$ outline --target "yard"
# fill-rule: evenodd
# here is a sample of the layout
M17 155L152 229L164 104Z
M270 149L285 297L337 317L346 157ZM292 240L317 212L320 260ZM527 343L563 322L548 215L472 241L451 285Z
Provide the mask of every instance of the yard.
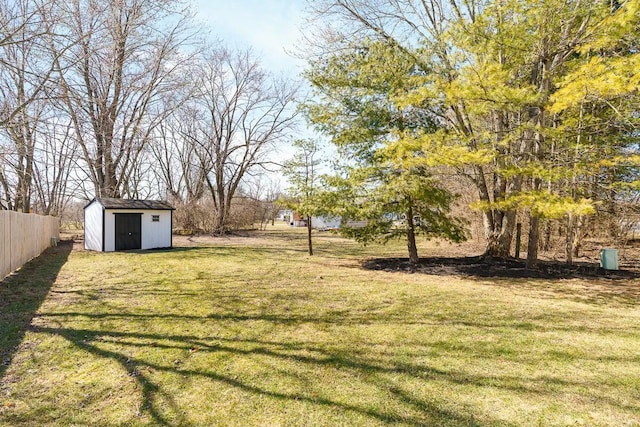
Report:
M640 279L581 279L481 278L365 270L362 262L373 257L406 256L403 245L363 247L325 232L316 236L314 257L307 257L303 230L277 228L250 236L204 240L179 239L174 250L121 253L93 253L62 246L40 257L0 284L0 357L0 417L2 426L377 426L636 426L640 424ZM432 244L421 247L421 256L441 255L451 248Z

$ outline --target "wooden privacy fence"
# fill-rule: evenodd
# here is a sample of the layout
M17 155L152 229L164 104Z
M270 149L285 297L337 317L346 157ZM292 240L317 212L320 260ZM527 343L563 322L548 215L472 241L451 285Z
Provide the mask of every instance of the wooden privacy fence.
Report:
M52 239L59 240L59 218L32 214L26 214L12 211L0 210L0 280L20 267L29 260L39 255L53 243Z

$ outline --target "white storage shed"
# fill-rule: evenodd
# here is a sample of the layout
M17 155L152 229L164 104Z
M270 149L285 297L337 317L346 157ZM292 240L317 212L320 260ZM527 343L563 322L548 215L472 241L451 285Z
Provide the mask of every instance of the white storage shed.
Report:
M152 200L136 200L113 198L95 198L84 207L85 238L84 243L85 249L105 252L125 250L163 248L172 248L172 230L173 208L168 202Z

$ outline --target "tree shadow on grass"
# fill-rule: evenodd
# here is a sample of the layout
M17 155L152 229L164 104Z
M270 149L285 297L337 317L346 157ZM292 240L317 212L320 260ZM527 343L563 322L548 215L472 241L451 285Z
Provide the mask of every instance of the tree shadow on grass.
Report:
M552 397L578 388L586 399L597 399L625 411L633 412L638 410L637 404L624 405L612 398L598 395L598 381L558 378L550 374L526 378L503 372L485 373L468 371L458 368L438 368L425 361L394 360L393 354L386 354L373 351L359 352L349 348L326 348L321 343L265 341L257 339L231 339L220 336L172 335L108 330L33 326L33 331L62 337L78 348L100 358L117 363L139 386L142 412L148 414L153 424L167 426L191 425L183 408L157 378L155 373L214 382L253 395L293 404L306 404L357 415L378 423L412 426L437 425L460 426L513 426L508 421L477 413L470 407L446 405L443 401L430 398L406 387L398 378L402 378L450 387L467 386L482 390L502 389L520 395L536 395ZM201 355L223 353L235 359L265 357L287 366L293 364L306 367L307 375L295 369L281 369L279 373L309 384L308 389L295 391L262 384L248 376L238 375L214 364L207 367L191 365L188 360L171 361L171 358L145 357L142 348L152 348L157 352L176 350ZM381 407L355 399L348 400L322 392L316 393L314 371L327 368L358 378L365 388L374 387L389 397L389 407ZM448 345L442 351L452 350ZM398 411L398 405L405 409Z
M388 374L412 376L427 381L431 380L465 384L475 381L488 382L494 379L480 377L473 379L466 375L461 381L456 373L429 368L425 374L425 367L401 363L387 366L380 360L359 357L351 352L325 350L308 343L295 343L265 342L258 340L231 340L216 336L213 343L198 336L156 334L65 328L54 328L34 326L33 331L62 337L78 348L98 357L118 363L139 385L141 394L141 410L149 415L154 425L170 426L191 425L174 397L152 378L155 372L216 382L242 391L249 394L297 404L306 403L323 408L330 408L363 416L377 422L410 426L437 425L464 426L513 426L501 420L486 419L482 422L477 422L472 413L464 413L443 407L437 403L412 395L394 382L377 376ZM180 360L165 363L128 355L126 350L137 347L152 347L157 350L176 349L186 351L196 349L201 353L225 353L237 358L263 356L289 363L296 363L319 368L327 367L354 374L360 377L368 377L365 381L385 392L394 400L413 410L407 411L397 411L315 394L312 390L298 392L281 390L256 383L213 366L209 368L191 368ZM103 347L102 343L115 344L124 351L117 351ZM295 372L283 370L281 374L296 376ZM313 379L311 375L304 378L311 384Z
M129 328L138 323L140 314L123 312L98 314L75 312L43 313L39 323L30 328L35 333L61 337L76 348L110 363L115 363L136 383L139 396L139 416L146 415L151 424L169 426L192 425L187 410L167 386L165 376L219 384L223 387L238 390L248 395L282 402L286 405L310 405L319 409L349 413L376 423L412 426L433 425L464 426L511 426L508 422L480 413L476 409L455 404L449 405L443 400L430 397L404 384L418 381L427 384L442 384L444 388L471 387L480 390L502 389L520 395L540 395L550 397L578 389L585 399L599 399L628 412L638 411L637 404L622 407L620 402L598 394L599 380L568 379L547 375L524 378L503 372L477 372L458 367L438 367L423 358L425 348L440 354L474 354L488 363L504 351L502 347L480 342L453 347L449 341L426 341L414 350L423 360L406 359L392 349L378 350L374 347L358 349L348 346L325 345L322 341L307 340L295 341L272 339L229 337L215 333L196 334L192 333L168 334ZM191 357L218 360L221 354L237 361L257 358L270 360L273 366L283 366L279 373L309 384L308 389L293 390L263 383L251 375L242 375L219 364L191 363ZM374 388L389 398L388 407L356 399L345 399L315 388L315 372L328 369L359 380L365 388ZM237 322L258 320L286 325L290 317L239 314L213 317ZM151 313L144 316L157 321L174 317L176 327L185 324L180 320L210 320L212 316L156 314ZM124 330L111 322L85 322L87 318L124 321L129 326ZM305 322L321 323L324 319L306 317ZM563 359L574 357L571 353L556 355ZM350 324L349 320L332 319L340 324ZM625 363L638 361L635 355L631 355ZM392 317L382 319L387 322L399 321ZM77 322L90 326L86 328L75 326ZM586 356L575 356L577 362Z
M60 270L67 260L73 246L73 241L61 241L58 246L47 249L39 256L28 262L17 271L0 281L0 381L4 376L6 371L36 312L46 297Z
M519 350L481 340L456 346L449 341L425 341L413 350L420 360L401 357L394 349L356 348L349 346L324 345L322 341L306 340L297 341L270 339L227 337L223 335L190 333L170 334L117 328L65 327L66 323L99 324L109 325L113 322L85 322L84 318L122 320L128 325L138 324L139 315L134 313L106 313L97 315L68 312L41 315L42 321L51 318L58 320L31 327L34 332L62 337L75 347L109 362L115 362L138 385L141 413L147 415L153 424L168 426L191 425L184 407L166 387L160 377L164 375L196 381L207 381L254 396L262 397L289 404L306 404L322 409L354 414L377 423L412 426L433 425L466 426L510 426L507 421L493 418L474 409L431 398L404 384L419 381L428 384L442 384L444 388L468 387L480 390L504 390L519 396L538 395L547 400L565 393L578 393L585 399L595 399L628 412L638 411L637 403L625 405L610 397L598 395L598 387L602 385L598 379L565 378L550 374L521 377L508 372L479 372L463 367L439 367L424 358L425 350L437 354L474 354L477 362L489 365L492 360L505 357L505 350L514 351L513 358ZM221 354L237 361L260 358L272 360L271 365L283 367L278 374L309 384L307 389L293 390L262 383L254 377L229 370L215 362L207 366L190 362L190 358L206 358ZM329 369L357 379L366 388L374 388L389 398L388 408L357 399L346 399L315 389L315 372ZM264 315L245 315L241 314L214 317L238 322L259 320L276 324L288 324L288 317ZM592 362L602 362L601 356L576 355L570 352L549 353L545 350L536 356L543 360L556 358ZM200 320L205 323L211 316L149 314L145 316L158 322L173 317L176 325L185 325L181 320ZM637 363L637 355L632 354L619 362ZM306 318L306 322L320 323L322 318ZM333 319L338 324L350 324L349 320ZM397 322L394 317L381 319L387 322ZM534 359L520 363L536 363Z

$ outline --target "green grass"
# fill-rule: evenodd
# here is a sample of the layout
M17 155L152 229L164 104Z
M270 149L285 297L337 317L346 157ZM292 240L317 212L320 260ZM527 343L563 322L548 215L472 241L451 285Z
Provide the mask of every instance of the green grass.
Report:
M0 380L0 425L15 426L208 426L374 426L378 425L423 426L640 426L640 321L639 282L512 280L491 280L366 271L359 264L370 256L404 256L404 247L361 246L325 233L316 239L316 256L307 257L304 236L298 229L263 232L261 241L236 239L209 246L134 253L72 252L63 266L55 256L35 261L39 267L30 270L34 281L42 274L50 278L48 296L35 298L19 322L31 317L30 326L19 334L19 344ZM13 326L12 314L2 314L1 333ZM439 248L425 245L421 254L436 253Z
M65 263L72 247L69 243L46 250L38 259L28 263L18 270L0 282L0 378L2 378L15 350L23 338L25 332L29 326L36 311L42 303L56 279L57 273Z

